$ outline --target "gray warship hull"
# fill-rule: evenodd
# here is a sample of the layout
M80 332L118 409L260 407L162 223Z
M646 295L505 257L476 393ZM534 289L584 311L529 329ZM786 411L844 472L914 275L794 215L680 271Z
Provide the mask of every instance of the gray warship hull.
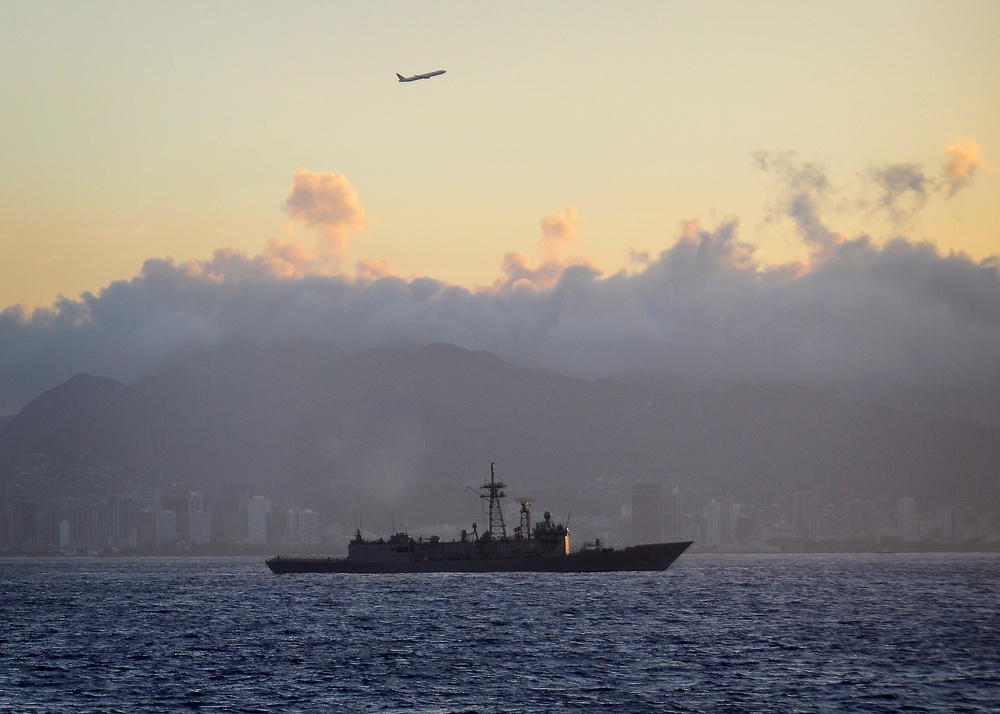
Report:
M572 573L638 571L661 571L666 569L691 545L691 541L637 545L622 549L584 550L564 555L523 555L508 557L483 556L451 559L444 557L435 560L432 554L425 555L426 559L392 562L362 561L349 558L276 556L265 561L270 570L277 574L302 573L355 573L360 574L461 572L465 573L520 572L568 572Z
M506 485L495 478L494 464L491 464L490 480L483 484L481 498L488 502L489 529L480 535L476 523L472 527L472 533L462 530L460 540L444 541L437 536L415 539L402 531L387 538L372 539L364 537L359 527L349 544L347 558L278 556L265 560L272 573L359 573L516 572L596 572L664 570L691 545L691 541L636 545L619 550L602 546L599 540L571 553L568 526L554 521L547 510L541 522L532 524L528 501L522 499L519 525L508 534L500 504Z

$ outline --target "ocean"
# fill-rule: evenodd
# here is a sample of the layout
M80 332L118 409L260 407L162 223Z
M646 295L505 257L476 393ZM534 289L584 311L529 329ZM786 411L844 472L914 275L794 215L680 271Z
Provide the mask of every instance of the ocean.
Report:
M594 574L271 575L260 558L0 559L0 712L114 712L203 710L213 712L879 712L1000 711L1000 555L709 555L685 554L666 572Z

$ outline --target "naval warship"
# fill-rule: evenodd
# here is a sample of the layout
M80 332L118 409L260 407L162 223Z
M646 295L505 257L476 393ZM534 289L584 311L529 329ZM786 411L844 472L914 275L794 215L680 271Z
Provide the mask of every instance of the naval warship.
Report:
M265 561L272 573L371 573L502 572L595 572L664 570L690 546L692 541L636 545L619 549L606 547L598 540L571 552L568 526L554 521L548 510L532 528L529 501L521 501L520 524L508 535L501 507L507 485L497 479L491 462L490 479L481 486L481 497L488 502L489 528L480 534L475 523L471 533L463 529L458 540L445 541L436 536L415 539L402 531L387 538L365 539L359 527L349 544L347 557L319 557L275 556Z

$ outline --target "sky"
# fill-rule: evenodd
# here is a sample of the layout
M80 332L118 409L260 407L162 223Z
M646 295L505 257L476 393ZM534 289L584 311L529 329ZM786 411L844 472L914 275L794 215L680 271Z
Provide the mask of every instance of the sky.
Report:
M708 376L824 384L857 378L996 382L1000 326L1000 43L1000 4L993 2L436 2L0 2L0 414L82 370L133 380L181 355L231 339L315 336L348 348L445 340L530 364L597 377L645 368ZM441 69L446 75L402 85L394 77Z

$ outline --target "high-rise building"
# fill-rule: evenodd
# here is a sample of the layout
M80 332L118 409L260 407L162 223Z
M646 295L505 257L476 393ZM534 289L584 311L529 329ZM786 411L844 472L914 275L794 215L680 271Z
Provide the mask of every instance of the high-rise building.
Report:
M70 546L72 542L71 539L71 524L69 520L64 518L59 524L59 540L58 544L59 548L66 548Z
M268 527L268 516L270 509L270 501L262 496L255 496L247 502L247 540L250 544L263 545L267 543Z
M211 518L208 509L208 500L199 492L190 492L187 500L188 542L192 544L205 544L211 542Z
M669 542L684 540L683 507L682 493L677 485L666 488L664 496L664 532L665 540Z
M140 548L148 548L156 545L157 541L157 532L156 511L148 508L144 508L135 513L136 531L136 545Z
M706 546L718 546L723 542L722 523L723 518L722 507L718 500L713 499L704 509L704 536L703 541Z
M10 548L14 546L13 531L13 526L14 522L13 515L13 509L10 505L4 504L0 504L0 548Z
M741 511L740 504L735 502L728 493L722 501L720 508L720 542L724 544L734 544L738 542L737 529Z
M155 512L155 542L157 546L173 544L178 542L178 521L176 512L169 510L160 510Z
M911 497L905 497L897 499L897 528L901 542L917 542L920 538L920 525L917 513L915 499Z
M300 511L288 509L285 513L285 526L282 540L287 544L300 544L307 545L319 543L319 522L318 513L309 509Z
M799 536L807 541L816 540L819 534L819 511L817 494L813 491L805 493L797 491L793 495L793 514L794 524Z
M632 542L636 544L643 543L658 543L664 541L664 485L659 483L635 484L631 490L632 512Z
M248 486L231 484L223 487L223 493L220 506L220 524L221 540L228 543L246 542L248 538L248 511L250 500L250 490Z
M116 495L109 500L106 506L102 545L109 545L114 548L129 548L138 546L138 536L136 516L138 508L138 499L132 495Z
M211 542L211 521L209 512L205 511L191 511L188 516L189 542L193 545L199 545Z
M173 487L162 495L161 502L161 508L165 511L174 512L176 521L176 534L174 540L183 543L190 542L189 523L189 510L190 491L181 485Z
M945 506L938 509L938 540L943 543L951 544L955 544L959 543L961 539L959 531L958 510L957 506Z
M842 534L849 540L867 540L878 536L878 522L876 506L875 502L870 500L857 500L843 505L843 520Z

